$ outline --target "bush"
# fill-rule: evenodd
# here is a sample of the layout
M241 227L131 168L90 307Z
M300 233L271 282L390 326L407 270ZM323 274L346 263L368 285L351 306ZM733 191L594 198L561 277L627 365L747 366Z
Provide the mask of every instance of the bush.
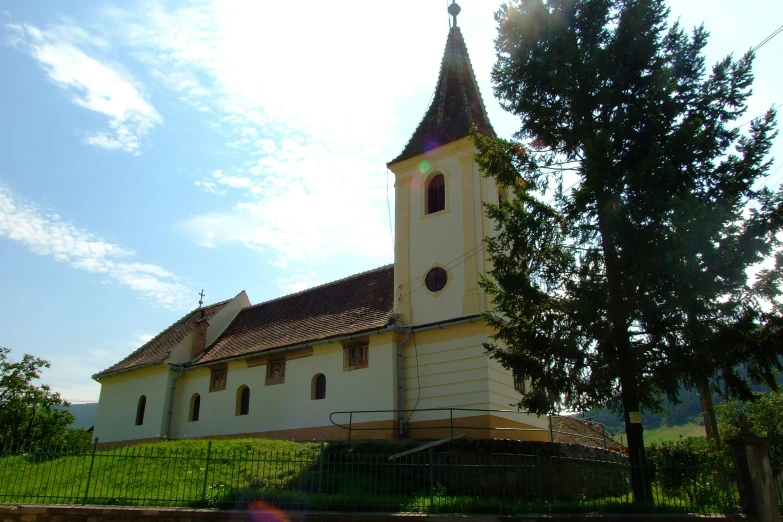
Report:
M729 401L717 407L719 431L723 442L740 434L737 425L737 419L740 412L744 413L752 426L751 431L756 435L767 438L767 444L772 468L783 467L783 395L775 392L757 394L753 401L749 403L739 403L735 401Z
M701 505L709 502L715 494L716 471L724 466L724 459L714 444L705 439L689 437L679 441L670 441L652 444L647 450L647 458L653 476L657 479L664 493L670 496L686 495L693 503Z

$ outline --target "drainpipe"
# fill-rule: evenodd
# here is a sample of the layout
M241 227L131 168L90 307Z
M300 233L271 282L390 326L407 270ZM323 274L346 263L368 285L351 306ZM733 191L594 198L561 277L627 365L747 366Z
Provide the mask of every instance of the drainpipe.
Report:
M181 366L170 365L170 369L173 371L179 371L179 374L172 379L170 393L168 414L165 435L166 440L170 439L170 435L173 413L174 398L176 389L176 382L184 373L185 369Z
M401 439L404 435L404 400L403 377L403 355L402 346L408 341L412 334L412 328L399 329L399 331L406 331L406 337L397 344L397 362L398 406L398 422L399 436Z

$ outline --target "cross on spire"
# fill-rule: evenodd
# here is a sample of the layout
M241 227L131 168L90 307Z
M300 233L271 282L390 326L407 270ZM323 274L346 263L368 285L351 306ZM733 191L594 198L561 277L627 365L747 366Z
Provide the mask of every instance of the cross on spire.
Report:
M199 294L198 294L200 297L199 304L199 308L201 308L203 304L203 299L205 295L203 288Z
M455 0L452 0L452 4L448 6L448 10L449 14L453 17L453 22L452 27L457 27L457 15L461 12L461 8L458 4L457 5Z

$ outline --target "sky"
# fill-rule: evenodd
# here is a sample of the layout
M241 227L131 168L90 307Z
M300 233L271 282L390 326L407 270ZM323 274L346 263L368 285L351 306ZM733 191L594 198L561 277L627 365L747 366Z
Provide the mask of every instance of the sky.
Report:
M10 347L15 359L28 352L52 362L42 379L70 402L97 401L100 387L90 376L118 361L198 305L198 293L204 288L206 304L230 298L245 289L254 304L392 262L393 187L385 164L400 152L430 103L448 31L447 0L248 2L214 0L169 2L41 1L27 2L0 0L0 346ZM730 53L742 54L783 24L783 3L777 0L728 0L672 0L672 17L690 28L703 22L712 35L705 53L710 64ZM502 110L492 94L496 0L461 0L462 12L458 19L490 118L499 135L510 138L520 123ZM748 120L783 102L782 34L758 50ZM777 187L783 175L776 162L768 183ZM783 139L778 138L771 155L783 158Z

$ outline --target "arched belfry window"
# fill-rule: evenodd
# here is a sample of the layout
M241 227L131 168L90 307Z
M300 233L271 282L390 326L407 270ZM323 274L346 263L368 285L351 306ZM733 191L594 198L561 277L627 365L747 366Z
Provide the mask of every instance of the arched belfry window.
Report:
M446 197L445 190L445 177L441 174L437 174L431 178L427 186L427 214L432 214L444 210Z
M199 420L200 412L200 394L194 394L191 399L190 411L190 415L189 422L195 422Z
M237 399L236 410L235 414L238 416L244 415L248 415L249 411L250 395L250 390L246 385L242 385L237 391Z
M142 395L138 400L136 416L135 425L143 425L146 405L146 396Z
M312 381L311 398L313 400L318 400L325 399L326 391L326 378L324 374L319 374L314 376Z

